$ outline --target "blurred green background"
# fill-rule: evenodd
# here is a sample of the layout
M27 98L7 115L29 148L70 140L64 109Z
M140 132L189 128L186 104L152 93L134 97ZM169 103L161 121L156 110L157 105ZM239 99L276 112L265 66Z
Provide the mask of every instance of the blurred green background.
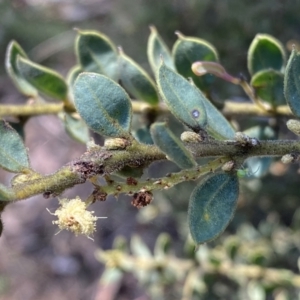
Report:
M6 47L11 39L18 41L33 61L55 69L64 75L76 63L73 48L76 33L73 28L99 30L108 36L146 69L150 70L147 60L146 50L149 33L149 25L155 25L170 48L176 39L174 32L178 30L188 36L195 36L208 40L218 49L221 62L232 75L242 74L249 79L246 62L248 48L256 33L267 33L279 39L287 48L288 53L291 44L300 40L300 0L293 1L187 0L148 1L144 0L123 1L111 0L83 0L71 1L21 0L9 1L1 0L0 5L0 69L0 103L16 103L24 100L18 93L5 73L4 63ZM129 273L118 283L115 293L103 294L103 286L98 282L104 267L93 256L97 248L110 249L116 236L123 235L128 239L135 233L141 236L148 246L153 249L157 236L162 232L170 233L174 251L179 258L184 256L183 246L186 242L187 227L186 214L189 193L195 183L185 183L165 193L157 193L153 205L140 211L130 206L130 199L125 197L118 201L111 199L104 203L96 203L93 208L98 216L108 216L107 221L99 220L95 243L83 237L76 237L66 231L54 236L58 229L51 225L52 217L46 210L47 206L52 212L57 206L57 200L45 200L41 196L9 206L3 215L5 229L0 241L0 298L9 300L22 299L101 299L136 299L153 299L149 289L140 283L136 277ZM286 167L279 162L273 162L269 173L264 178L245 181L239 203L237 214L224 235L206 247L222 247L226 238L235 236L240 244L245 244L238 257L242 262L289 269L299 274L298 259L300 252L300 212L298 208L300 202L298 165ZM83 153L85 148L70 140L55 117L40 117L31 119L26 126L26 141L33 166L42 173L49 173ZM258 287L260 298L251 298L251 285L244 283L248 290L241 291L241 287L223 277L203 279L208 288L199 299L297 299L299 289L286 288L290 298L278 298L283 293L276 286L268 289ZM242 91L234 87L224 88L220 82L220 90L215 86L218 97L223 99L245 97ZM150 167L149 174L158 177L168 171L177 170L172 163ZM280 138L295 138L285 130L284 119L270 120L275 123ZM164 299L181 299L177 290L182 290L182 282L177 282L177 289L165 289ZM67 192L67 196L87 196L90 186L86 185ZM244 122L243 127L269 122L261 118L252 118L249 124ZM8 184L11 175L2 171L0 181ZM259 255L247 252L244 248L252 248L254 253L257 245Z

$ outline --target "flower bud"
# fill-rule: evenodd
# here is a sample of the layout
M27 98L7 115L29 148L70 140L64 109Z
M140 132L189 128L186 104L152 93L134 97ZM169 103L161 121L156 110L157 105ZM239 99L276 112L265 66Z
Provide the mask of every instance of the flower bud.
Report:
M75 235L83 234L88 237L96 231L96 221L99 217L93 216L94 211L86 211L87 204L78 197L74 199L63 199L59 200L60 206L55 212L50 214L57 216L58 220L51 222L59 226L60 231L64 229L74 232Z

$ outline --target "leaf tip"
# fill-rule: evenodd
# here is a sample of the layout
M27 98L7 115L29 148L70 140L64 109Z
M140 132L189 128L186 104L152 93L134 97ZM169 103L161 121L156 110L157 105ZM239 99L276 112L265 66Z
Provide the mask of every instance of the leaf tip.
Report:
M176 34L178 38L181 39L185 38L185 37L181 32L177 30L176 32L175 30L175 36Z
M149 25L150 32L153 34L156 34L157 32L157 30L155 26L151 24L152 25Z

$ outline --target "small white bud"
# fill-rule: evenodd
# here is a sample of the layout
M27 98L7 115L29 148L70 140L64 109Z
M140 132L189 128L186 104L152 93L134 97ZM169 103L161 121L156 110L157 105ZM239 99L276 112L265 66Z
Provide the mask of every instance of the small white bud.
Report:
M226 172L229 172L233 170L235 163L234 161L229 161L227 162L222 166L222 170Z
M202 141L202 139L200 135L194 132L188 131L186 131L182 133L180 138L181 138L182 141L186 143L198 143Z
M300 121L291 119L291 120L288 121L287 124L288 129L297 135L300 136Z

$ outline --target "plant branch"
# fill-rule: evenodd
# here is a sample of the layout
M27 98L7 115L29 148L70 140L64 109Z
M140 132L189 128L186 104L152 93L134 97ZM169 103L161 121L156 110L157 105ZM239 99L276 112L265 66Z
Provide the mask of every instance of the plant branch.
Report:
M104 176L120 170L127 166L135 168L143 168L155 161L166 159L166 155L155 146L142 144L133 141L131 145L124 150L108 150L107 148L98 146L89 150L77 160L71 162L60 169L56 173L32 179L15 184L8 190L9 198L7 201L19 200L27 198L37 194L43 193L45 197L56 196L60 194L66 189L82 183L96 176ZM101 188L105 193L116 194L123 192L127 193L144 189L148 190L168 188L180 182L187 180L193 180L206 173L214 170L219 167L229 159L246 159L253 156L281 156L292 153L300 153L300 142L291 140L265 141L258 142L256 146L250 145L243 146L236 141L222 141L210 140L205 142L195 143L186 143L187 147L191 150L195 157L228 157L228 159L220 159L194 169L184 170L163 179L158 179L147 182L137 182L136 187L128 185L116 184L109 185Z
M224 104L224 108L223 106L222 113L226 116L246 116L244 115L253 116L263 116L268 117L277 116L293 116L293 114L290 109L288 105L283 105L276 107L276 112L272 111L267 111L262 109L256 105L251 103L241 103L230 101L225 101Z
M233 263L233 261L225 260L217 264L212 263L208 261L200 265L201 273L220 274L232 279L241 278L254 279L276 284L280 286L291 286L300 287L300 276L288 270L284 269L267 268L255 265L246 265ZM188 272L195 264L194 260L188 259L177 259L172 256L166 256L165 259L158 259L155 257L150 257L144 258L140 257L136 257L118 250L105 251L100 249L96 255L97 259L105 264L109 267L119 268L122 270L147 270L149 273L151 270L164 269L173 270L177 275L178 271L180 274Z
M0 117L14 116L18 117L19 116L31 116L49 114L58 114L58 113L63 111L64 105L63 103L43 103L41 104L37 104L29 105L31 104L15 105L0 105Z
M168 189L184 181L195 180L204 175L210 172L214 172L230 159L225 157L221 157L202 166L198 166L197 168L190 169L186 169L176 173L170 173L165 176L167 177L153 179L144 181L138 181L134 179L123 183L117 182L104 186L95 186L101 193L116 195L115 196L121 193L133 194L135 192L141 192L145 191L149 192L155 190Z
M71 112L76 112L74 106L70 106L66 107L63 103L40 103L31 105L30 104L16 105L0 105L0 117L17 116L32 116L48 114L57 114L64 111L65 109ZM277 106L276 111L267 111L263 109L252 103L240 103L228 100L224 102L224 106L222 110L221 110L223 114L229 117L234 116L242 116L246 115L251 116L261 116L270 117L278 115L279 116L293 116L293 115L288 105ZM165 114L170 112L167 107L164 103L160 103L157 107L153 107L146 103L141 101L132 101L132 107L134 113L139 113L153 112L157 114Z

